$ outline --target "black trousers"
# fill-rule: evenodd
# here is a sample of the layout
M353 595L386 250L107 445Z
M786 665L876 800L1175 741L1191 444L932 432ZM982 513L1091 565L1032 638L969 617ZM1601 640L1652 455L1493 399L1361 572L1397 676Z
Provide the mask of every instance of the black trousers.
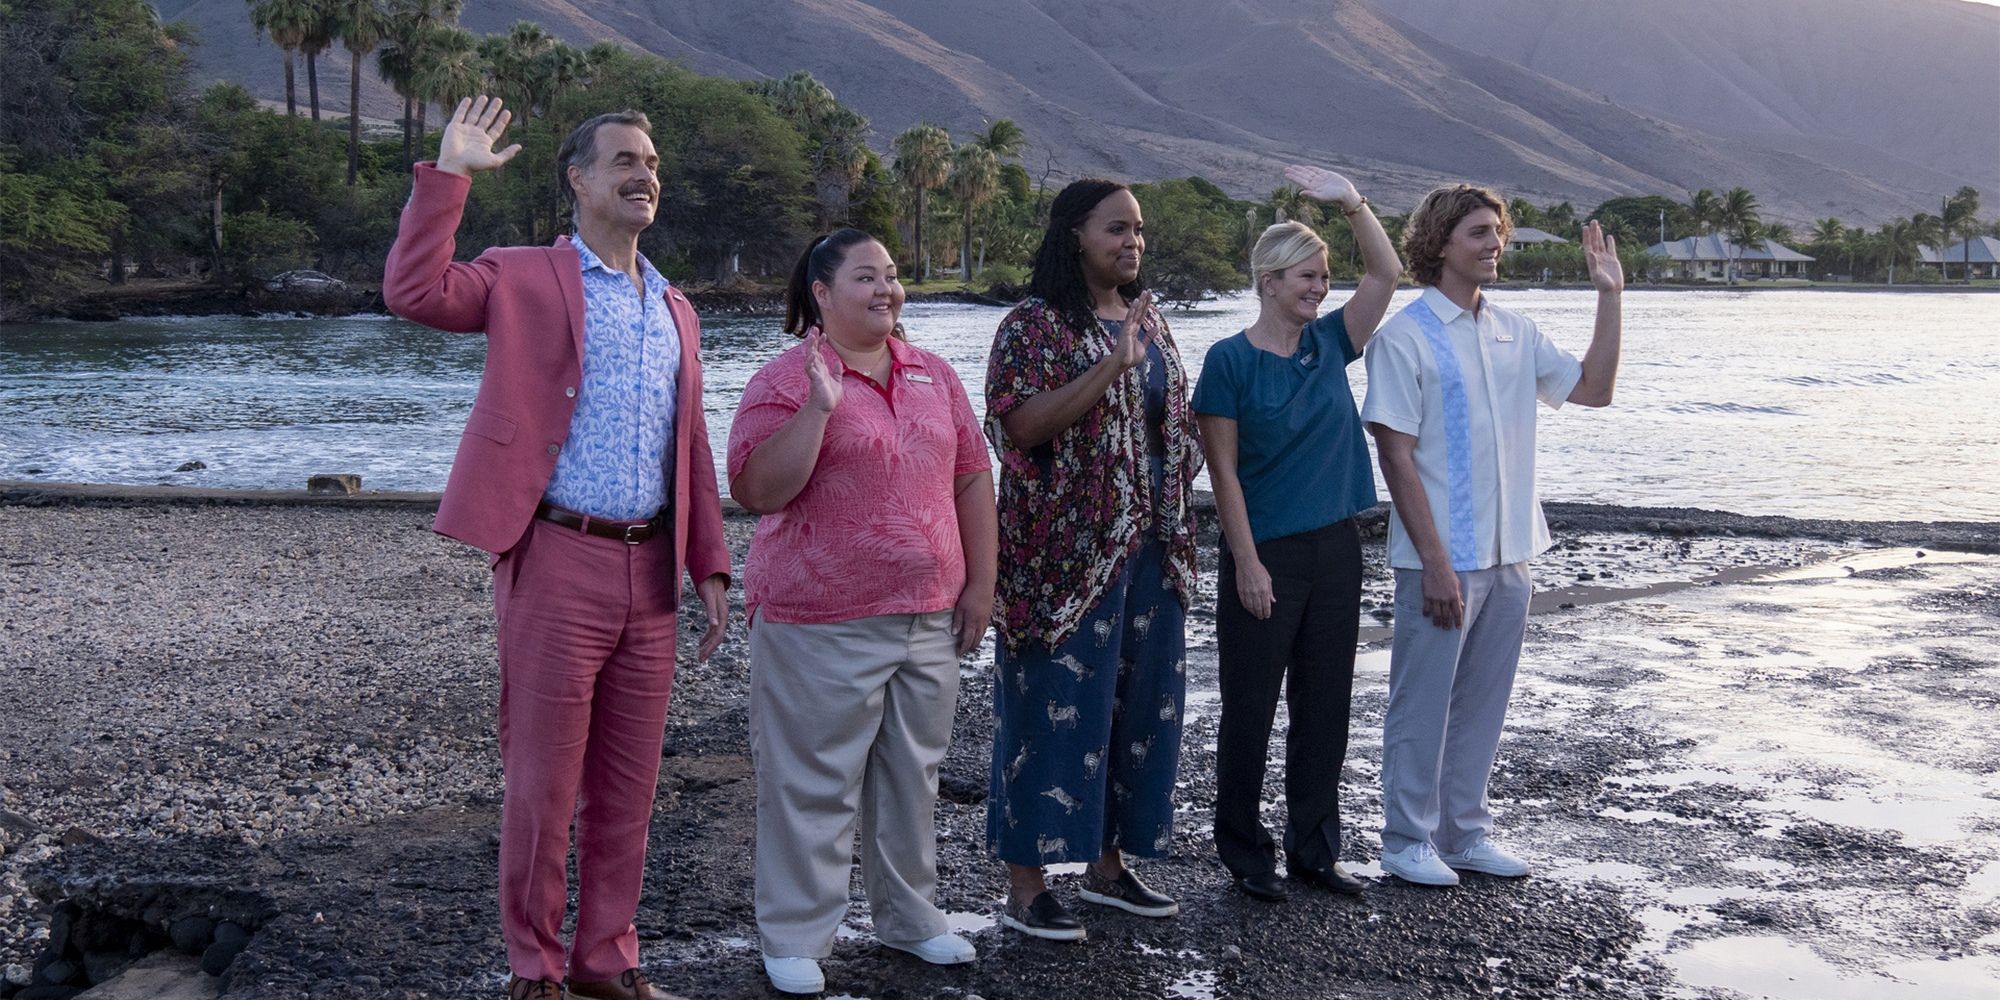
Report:
M1348 736L1362 574L1359 534L1351 518L1317 529L1258 543L1257 556L1272 577L1274 600L1271 618L1256 619L1237 596L1235 559L1224 544L1217 600L1221 708L1214 838L1222 861L1237 877L1275 871L1275 844L1259 817L1268 745L1281 684L1286 691L1290 720L1286 744L1286 799L1289 817L1284 844L1290 870L1331 867L1340 855L1339 787Z

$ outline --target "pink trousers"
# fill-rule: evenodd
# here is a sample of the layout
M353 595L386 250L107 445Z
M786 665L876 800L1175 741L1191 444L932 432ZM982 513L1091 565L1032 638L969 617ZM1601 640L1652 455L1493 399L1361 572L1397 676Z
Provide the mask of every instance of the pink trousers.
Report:
M639 964L635 916L643 877L649 819L660 767L663 730L675 667L677 588L670 538L660 537L631 546L536 519L520 543L493 566L501 682L498 733L505 778L498 874L501 920L511 972L526 979L548 979L608 980ZM560 934L567 900L566 863L573 819L578 880L574 945L566 956Z

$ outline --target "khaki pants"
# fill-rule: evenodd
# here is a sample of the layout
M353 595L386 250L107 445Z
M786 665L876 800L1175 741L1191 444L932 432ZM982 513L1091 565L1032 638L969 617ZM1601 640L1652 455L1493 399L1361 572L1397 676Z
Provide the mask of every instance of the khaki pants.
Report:
M850 866L858 817L862 873L877 933L886 942L916 942L948 931L947 921L933 903L936 878L935 802L939 767L949 741L960 677L948 610L924 614L883 615L829 624L790 624L765 621L760 612L750 628L750 732L757 780L755 902L763 954L774 957L826 958L847 907Z

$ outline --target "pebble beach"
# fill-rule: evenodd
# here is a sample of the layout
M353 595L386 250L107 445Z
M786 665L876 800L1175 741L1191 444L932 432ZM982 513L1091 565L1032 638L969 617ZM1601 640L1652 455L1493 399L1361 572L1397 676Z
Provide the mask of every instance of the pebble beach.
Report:
M969 658L939 814L941 902L985 956L971 968L935 969L875 946L859 904L827 969L832 995L886 998L1068 994L1077 997L1731 996L1745 939L1824 980L1820 991L1772 996L1902 995L2000 976L2000 558L2000 525L1800 521L1699 512L1551 505L1559 547L1537 562L1538 602L1493 792L1503 833L1540 867L1528 881L1475 880L1444 894L1382 880L1359 902L1302 894L1274 909L1234 893L1208 842L1215 690L1212 592L1190 614L1190 697L1174 855L1144 870L1185 907L1177 921L1094 916L1088 943L1071 949L1003 934L991 923L1003 876L982 850L991 647ZM310 504L295 496L5 486L0 496L0 703L11 707L0 745L0 997L35 996L37 974L65 957L99 983L154 951L222 965L188 980L212 997L490 997L505 976L491 884L500 779L492 722L498 687L486 557L429 532L432 501L421 496ZM698 666L684 634L639 922L648 970L662 985L693 997L765 997L750 906L751 779L743 702L747 676L740 604L718 657ZM1370 575L1344 804L1350 863L1371 877L1389 619L1378 510L1367 556ZM1281 817L1282 753L1267 778L1268 822ZM753 520L734 515L727 525L739 566ZM1213 587L1214 526L1203 545Z

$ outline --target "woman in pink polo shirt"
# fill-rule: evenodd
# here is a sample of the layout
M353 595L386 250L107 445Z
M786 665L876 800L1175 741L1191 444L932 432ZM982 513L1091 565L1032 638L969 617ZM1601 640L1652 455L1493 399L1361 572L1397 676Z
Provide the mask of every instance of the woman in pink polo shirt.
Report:
M934 814L938 773L953 723L961 657L977 647L991 618L998 534L989 459L962 383L944 360L903 340L897 318L905 296L888 251L868 234L850 227L817 240L796 265L787 292L786 330L805 339L750 378L731 429L728 462L730 495L761 516L746 560L746 601L751 618L750 729L757 779L756 910L767 976L780 992L813 993L825 988L817 960L827 956L846 909L857 812L860 818L862 871L880 941L939 965L970 962L976 954L934 905L936 857Z

